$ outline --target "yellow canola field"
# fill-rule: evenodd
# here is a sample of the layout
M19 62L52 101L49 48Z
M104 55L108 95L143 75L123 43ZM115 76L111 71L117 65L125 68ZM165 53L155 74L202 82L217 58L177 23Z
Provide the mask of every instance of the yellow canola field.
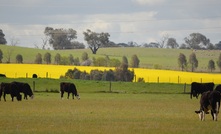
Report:
M73 66L55 65L35 64L0 64L0 73L5 75L10 78L31 78L33 74L37 74L39 76L37 77L46 78L53 78L57 79L61 77L60 76L65 74L65 71L66 73L68 69L74 69L75 67L80 70L83 71L90 73L90 71L95 69L102 70L102 71L112 69L114 70L115 68L104 67L78 66ZM134 80L135 81L139 78L144 78L145 82L151 82L158 83L156 82L163 83L185 83L189 84L194 81L197 82L213 82L216 84L220 84L221 82L221 74L200 73L184 72L179 71L163 70L145 69L139 68L135 68L134 71L136 76Z

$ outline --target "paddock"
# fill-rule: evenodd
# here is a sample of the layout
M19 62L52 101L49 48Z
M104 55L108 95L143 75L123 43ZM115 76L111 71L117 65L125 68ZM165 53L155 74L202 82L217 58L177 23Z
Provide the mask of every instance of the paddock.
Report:
M189 94L175 93L135 93L115 92L111 93L99 92L95 92L81 93L81 100L74 100L60 99L60 93L46 93L39 92L35 94L35 99L21 102L3 102L2 100L0 106L1 110L0 115L1 119L0 126L0 133L22 133L26 134L31 133L55 133L53 134L63 133L126 133L130 134L135 133L152 133L157 134L168 133L172 134L183 133L188 133L192 134L199 133L221 133L221 121L213 122L211 118L207 118L207 122L199 122L198 116L194 112L199 106L199 99L189 99Z

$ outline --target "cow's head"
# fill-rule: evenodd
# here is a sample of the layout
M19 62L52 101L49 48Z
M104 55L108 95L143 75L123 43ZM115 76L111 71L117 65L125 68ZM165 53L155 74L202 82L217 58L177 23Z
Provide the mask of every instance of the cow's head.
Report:
M76 97L79 101L80 98L80 95L78 94L77 93Z
M18 101L21 101L22 99L22 95L20 94L18 94L17 97L16 97Z
M197 90L191 89L190 99L191 98L192 100L192 96L197 98L198 100L198 96L199 94L195 91Z

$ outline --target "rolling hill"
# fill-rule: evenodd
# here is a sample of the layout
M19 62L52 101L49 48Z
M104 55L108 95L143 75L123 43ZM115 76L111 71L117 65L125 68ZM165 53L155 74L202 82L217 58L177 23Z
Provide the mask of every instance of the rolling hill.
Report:
M7 61L6 57L8 56L11 51L11 63L15 63L17 54L21 54L23 57L23 63L27 63L30 64L34 63L35 58L38 52L42 54L42 56L47 52L51 53L52 59L52 63L54 63L54 57L58 52L61 56L65 56L67 57L71 54L75 57L79 57L80 60L83 52L87 52L90 59L99 57L103 57L106 55L108 55L110 59L115 58L121 60L124 55L128 58L128 62L130 62L132 55L136 54L138 57L140 61L140 67L143 68L154 68L170 70L179 70L177 60L180 53L182 53L186 56L187 60L189 59L189 55L194 51L196 54L197 58L199 62L199 65L197 69L198 72L205 72L209 70L207 68L209 60L213 59L216 63L220 54L220 50L194 50L174 49L170 49L148 48L137 47L129 48L122 47L116 48L100 48L95 56L89 49L63 50L44 50L40 49L30 48L15 46L0 45L0 49L2 50L3 54L3 62ZM216 72L220 71L218 67L216 65Z

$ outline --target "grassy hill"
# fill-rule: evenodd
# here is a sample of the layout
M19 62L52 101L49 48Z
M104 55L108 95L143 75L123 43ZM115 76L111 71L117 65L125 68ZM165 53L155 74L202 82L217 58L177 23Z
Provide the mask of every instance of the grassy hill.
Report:
M32 48L27 48L23 47L13 46L0 45L0 49L2 50L3 54L3 62L6 62L6 57L10 51L11 53L11 61L13 64L16 60L15 56L20 53L23 57L23 62L26 63L34 63L35 58L38 52L42 54L42 56L47 52L49 52L52 56L52 64L54 61L54 56L58 53L62 56L67 56L67 57L71 54L75 57L79 57L81 60L81 56L83 52L87 52L89 56L90 59L99 57L103 57L106 55L108 55L110 59L114 58L119 59L121 62L122 56L126 56L127 57L129 62L130 62L132 55L136 54L138 57L140 61L140 67L143 68L155 68L156 66L160 69L179 70L177 60L180 53L182 53L186 55L187 60L189 59L189 55L194 51L196 54L197 58L199 62L199 66L196 71L203 72L207 71L208 61L212 59L216 62L219 56L220 52L219 50L192 50L174 49L170 49L148 48L122 48L124 47L116 48L100 48L95 56L92 52L89 50L91 49L68 50L44 50ZM220 69L216 66L217 73Z

